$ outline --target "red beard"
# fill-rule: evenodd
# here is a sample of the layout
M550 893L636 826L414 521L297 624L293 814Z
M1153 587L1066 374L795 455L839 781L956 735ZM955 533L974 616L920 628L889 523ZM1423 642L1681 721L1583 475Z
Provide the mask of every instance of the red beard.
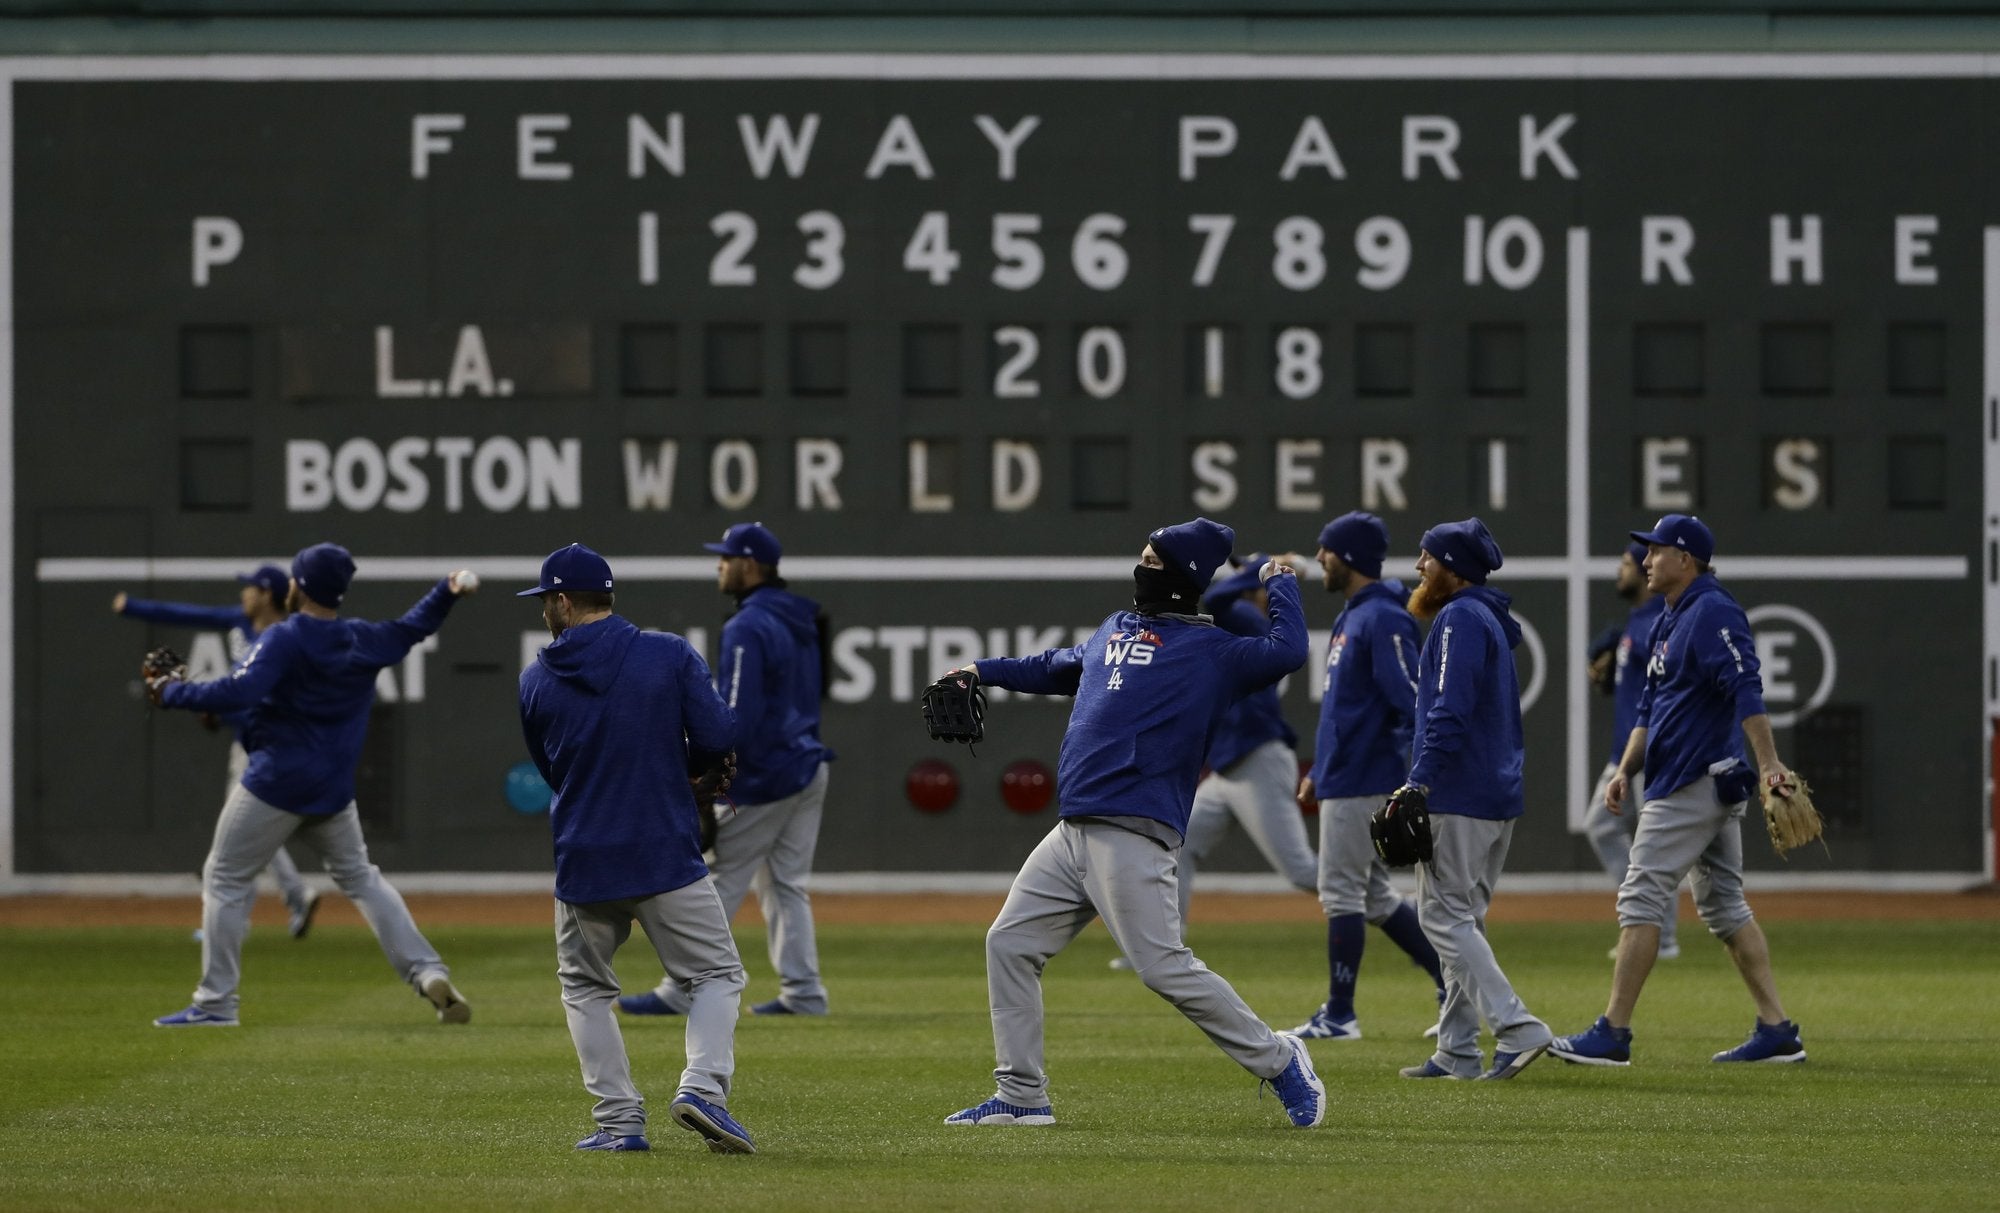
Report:
M1436 616L1441 609L1457 590L1457 586L1446 586L1444 578L1434 576L1424 578L1411 593L1406 604L1408 610L1419 620L1427 622Z

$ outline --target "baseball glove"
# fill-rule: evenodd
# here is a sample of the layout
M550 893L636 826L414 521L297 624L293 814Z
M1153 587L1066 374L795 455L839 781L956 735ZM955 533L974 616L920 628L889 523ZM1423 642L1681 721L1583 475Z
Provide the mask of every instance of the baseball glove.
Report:
M712 758L701 772L690 775L690 784L696 803L698 814L700 849L705 852L711 851L715 845L718 820L716 803L731 786L736 769L736 757L733 751Z
M1405 867L1432 860L1433 842L1428 820L1426 788L1407 784L1395 792L1370 818L1370 835L1376 854L1390 867Z
M147 695L150 702L156 705L160 703L161 692L168 683L186 679L185 661L176 651L166 647L159 647L148 651L142 659L141 676L147 688Z
M1802 776L1789 771L1784 774L1767 777L1762 793L1762 801L1768 832L1775 851L1783 858L1791 851L1818 839L1825 848L1822 816L1813 803L1810 787Z
M983 718L985 707L985 694L978 684L977 674L970 670L960 670L939 679L926 687L921 699L923 715L929 735L936 740L974 744L983 739Z

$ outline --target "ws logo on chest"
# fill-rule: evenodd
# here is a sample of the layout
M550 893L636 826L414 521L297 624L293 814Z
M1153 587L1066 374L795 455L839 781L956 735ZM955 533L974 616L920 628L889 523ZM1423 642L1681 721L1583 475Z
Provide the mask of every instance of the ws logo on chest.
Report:
M1104 656L1104 665L1150 665L1158 649L1163 646L1163 640L1157 633L1149 629L1114 633L1107 639Z
M1104 665L1115 667L1105 688L1111 690L1121 689L1124 682L1124 667L1128 664L1132 666L1146 666L1151 664L1157 651L1163 646L1163 639L1149 628L1136 631L1114 633L1107 639L1104 655Z

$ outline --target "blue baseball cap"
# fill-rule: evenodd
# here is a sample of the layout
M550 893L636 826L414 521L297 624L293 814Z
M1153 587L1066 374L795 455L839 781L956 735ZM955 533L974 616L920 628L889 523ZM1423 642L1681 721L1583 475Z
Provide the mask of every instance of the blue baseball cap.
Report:
M1216 569L1226 561L1233 546L1235 532L1227 526L1201 516L1192 521L1158 529L1148 534L1149 543L1161 558L1163 565L1186 577L1196 591L1206 591Z
M290 570L290 578L297 582L302 593L317 604L330 608L338 607L351 583L356 567L350 553L342 546L328 542L313 545L301 550L295 557Z
M1456 575L1473 584L1484 584L1489 574L1503 565L1504 557L1498 543L1481 519L1474 517L1465 520L1438 524L1423 534L1420 546L1439 560Z
M236 575L236 581L241 585L254 585L266 590L282 603L288 591L289 576L286 571L274 565L264 565L251 572Z
M1262 568L1271 558L1267 553L1257 552L1245 557L1236 571L1227 577L1211 583L1206 596L1213 600L1226 598L1250 592L1261 587L1260 573Z
M779 563L783 549L776 536L759 522L737 523L728 527L720 541L701 545L705 550L729 557L748 557L760 564L775 565Z
M518 597L538 596L553 592L581 592L608 593L614 590L613 576L607 561L599 554L579 543L573 543L552 553L543 561L538 586L516 593Z
M1646 544L1635 541L1628 545L1626 552L1631 557L1635 564L1643 570L1645 560L1650 551Z
M1711 531L1698 517L1676 513L1664 515L1650 532L1635 531L1629 532L1630 538L1649 545L1656 544L1685 551L1696 559L1705 563L1713 559L1714 539Z

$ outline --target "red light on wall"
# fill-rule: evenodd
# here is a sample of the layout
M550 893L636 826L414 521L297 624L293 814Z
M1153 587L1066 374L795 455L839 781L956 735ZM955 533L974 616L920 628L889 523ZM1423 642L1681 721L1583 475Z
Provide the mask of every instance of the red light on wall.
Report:
M1306 816L1317 816L1319 811L1317 795L1308 787L1305 791L1296 795L1296 800L1301 813ZM1311 773L1313 762L1309 759L1300 759L1297 763L1300 781L1299 787L1305 787L1304 781Z
M1040 812L1050 804L1054 789L1054 780L1047 767L1039 761L1025 759L1009 764L1001 776L1001 792L1007 807L1018 813L1029 814Z
M957 774L947 763L936 759L927 759L914 764L906 776L905 790L908 801L921 812L940 813L950 808L958 798L960 789Z

